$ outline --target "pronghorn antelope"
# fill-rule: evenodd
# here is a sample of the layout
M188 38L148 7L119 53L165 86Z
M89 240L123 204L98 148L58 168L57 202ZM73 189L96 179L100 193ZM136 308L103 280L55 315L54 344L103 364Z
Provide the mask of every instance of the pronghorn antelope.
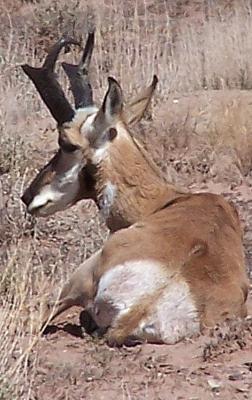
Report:
M111 232L128 226L159 207L160 201L159 191L164 193L168 190L158 172L156 166L149 161L147 155L143 153L146 160L147 170L151 164L155 186L149 188L145 185L146 194L143 194L143 186L137 184L129 196L124 187L113 200L113 208L109 209L113 193L113 186L107 185L102 196L97 189L97 181L93 166L87 163L81 150L74 147L66 140L66 136L61 127L64 122L70 121L74 118L76 124L82 124L98 111L93 102L92 88L90 84L88 74L89 66L94 45L94 33L90 33L79 65L74 65L63 63L63 67L68 76L75 101L75 110L72 109L56 79L54 72L55 63L61 49L70 44L78 44L75 40L68 38L61 39L53 46L41 68L34 68L26 64L22 66L24 71L34 83L44 101L58 124L59 130L59 150L53 158L44 166L21 197L29 212L37 216L47 216L71 206L82 199L93 199L102 213ZM83 289L80 282L85 281L87 272L98 260L100 252L97 253L80 265L63 289L57 306L51 305L54 311L51 319L73 305L80 305ZM151 85L144 89L124 106L124 119L130 127L139 120L140 120L149 104L158 80L155 76ZM143 199L140 203L134 199L138 197Z
M134 118L128 117L130 108L125 112L123 105L121 86L113 79L109 77L109 86L101 108L97 111L92 104L85 105L75 116L59 122L59 140L61 151L58 157L78 161L79 169L88 170L88 179L99 205L109 224L113 219L113 227L127 227L111 235L101 251L85 263L85 267L78 270L64 288L53 317L72 305L80 305L87 309L99 327L107 330L107 337L110 343L121 344L134 340L164 343L172 343L199 332L205 326L211 326L227 318L246 316L247 281L242 244L242 235L237 211L221 196L207 193L190 194L184 193L175 187L164 182L146 154L129 132L128 123ZM49 180L44 179L42 174L37 177L38 193L33 189L31 203L38 197L34 204L41 208L41 203L52 190L52 184L58 171L52 165ZM86 185L86 178L84 173L81 178ZM51 201L58 201L56 195Z

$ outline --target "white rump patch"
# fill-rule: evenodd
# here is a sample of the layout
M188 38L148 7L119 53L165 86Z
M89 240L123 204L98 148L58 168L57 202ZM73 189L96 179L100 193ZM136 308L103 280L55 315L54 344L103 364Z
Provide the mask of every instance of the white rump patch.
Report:
M107 326L112 324L116 318L129 311L131 307L138 303L144 295L153 293L161 286L165 285L165 277L162 273L161 264L157 262L149 260L140 260L138 261L130 261L120 264L109 270L102 276L99 283L98 290L95 300L96 315L94 317L98 325L102 327Z
M152 297L149 305L149 315L143 320L139 322L139 327L130 334L142 341L161 343L173 344L184 338L199 332L200 328L199 318L194 300L191 294L188 284L176 275L172 274L169 275L169 269L165 270L159 262L147 260L129 261L123 264L118 265L108 271L101 277L97 293L94 304L94 318L99 327L103 327L112 326L116 327L116 323L119 318L129 312L134 306L138 306L150 296ZM154 294L157 293L156 300Z
M200 331L200 325L199 318L195 303L190 291L188 284L184 281L172 280L167 286L159 299L158 299L152 314L149 318L140 324L140 332L147 340L156 339L157 341L161 341L168 344L173 344L187 337L189 337Z

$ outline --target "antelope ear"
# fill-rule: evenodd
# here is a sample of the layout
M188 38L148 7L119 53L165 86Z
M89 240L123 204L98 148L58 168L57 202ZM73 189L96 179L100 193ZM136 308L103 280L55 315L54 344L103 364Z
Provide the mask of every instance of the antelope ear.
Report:
M131 126L140 121L143 116L149 105L153 95L158 82L158 79L156 75L154 75L153 78L151 85L149 87L142 89L142 91L134 98L127 103L126 104L124 108L123 115L124 119L127 124Z
M122 111L123 107L123 95L122 90L119 84L114 78L110 77L109 76L108 81L109 86L102 105L102 110L108 123L110 123L115 117L120 115Z
M103 137L104 132L109 128L116 124L117 121L121 118L123 107L123 95L122 90L118 82L113 78L109 77L108 82L109 86L104 98L103 103L97 114L93 123L93 130L89 136L90 143L94 144L101 136Z

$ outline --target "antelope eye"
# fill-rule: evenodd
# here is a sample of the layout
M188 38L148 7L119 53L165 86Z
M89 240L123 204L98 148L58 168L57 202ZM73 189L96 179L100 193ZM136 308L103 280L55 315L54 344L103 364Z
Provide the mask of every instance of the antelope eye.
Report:
M109 141L113 141L116 137L118 133L116 129L114 128L110 128L108 132L108 137Z

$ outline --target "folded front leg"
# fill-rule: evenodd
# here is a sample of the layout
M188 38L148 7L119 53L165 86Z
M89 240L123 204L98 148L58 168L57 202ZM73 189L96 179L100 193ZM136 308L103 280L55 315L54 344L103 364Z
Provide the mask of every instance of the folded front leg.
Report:
M43 319L43 327L50 322L55 318L68 309L73 306L86 307L89 300L93 297L95 289L93 279L93 272L99 262L101 251L98 251L78 267L69 280L64 286L61 292L59 299L47 305L47 308L44 314Z

